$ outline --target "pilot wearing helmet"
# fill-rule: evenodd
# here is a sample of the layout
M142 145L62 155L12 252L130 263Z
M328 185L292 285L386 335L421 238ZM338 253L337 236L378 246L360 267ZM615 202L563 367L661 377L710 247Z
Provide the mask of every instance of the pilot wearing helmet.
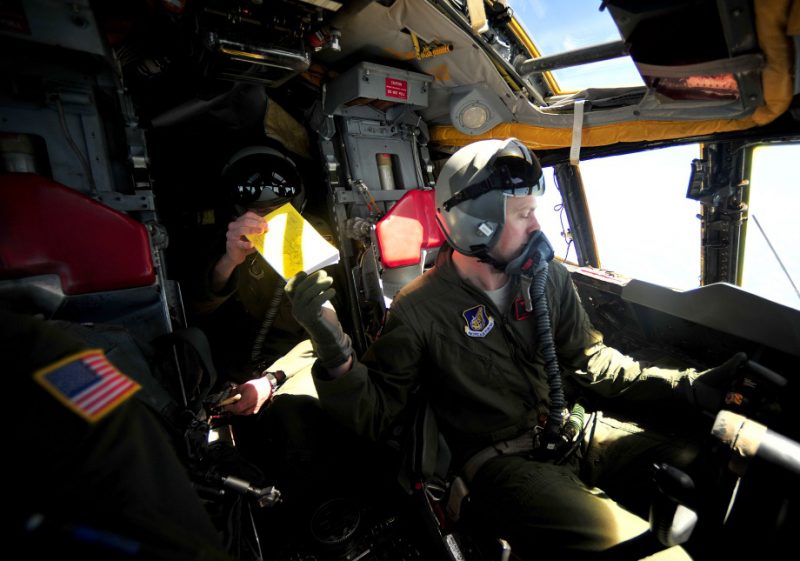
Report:
M506 538L523 558L550 553L567 555L607 550L648 531L646 504L636 504L644 495L654 460L681 466L689 464L696 449L690 443L642 430L637 425L591 413L564 396L566 388L603 397L693 404L718 410L723 394L713 385L728 377L744 359L740 354L718 368L703 372L667 369L642 364L607 346L588 320L566 268L556 261L536 218L537 196L543 193L542 171L536 156L517 139L478 141L457 151L444 165L436 185L437 220L450 246L441 250L435 267L404 288L396 297L381 336L360 359L355 357L339 324L319 306L333 295L332 281L323 273L299 274L286 284L294 315L314 340L319 360L312 371L322 407L358 434L380 440L415 395L425 395L452 453L451 472L465 481L471 492L471 511L493 535ZM595 484L610 491L627 490L628 510L598 490ZM688 558L682 549L674 547L659 553L659 558Z
M270 211L290 202L301 213L305 204L305 193L301 176L294 162L283 153L268 146L249 146L235 153L222 170L222 184L237 215L227 226L224 248L220 247L209 262L193 299L194 309L211 342L214 357L227 379L240 384L236 390L237 400L226 406L228 412L239 415L257 414L272 396L278 383L298 372L309 369L315 358L310 344L303 330L292 317L289 303L284 296L282 279L260 256L245 235L264 233L268 227L264 217ZM297 393L315 393L309 378L306 384L293 390ZM267 369L279 377L261 375ZM301 376L291 384L300 385Z
M293 317L290 304L284 293L284 281L263 259L244 235L264 233L268 226L263 216L289 202L301 213L306 201L301 175L294 162L283 153L271 147L260 145L240 149L229 160L222 172L222 184L236 213L228 225L224 238L225 245L216 250L201 277L202 286L196 288L193 302L198 324L208 336L214 361L224 379L232 383L226 393L218 394L222 410L234 415L237 451L248 461L264 471L276 483L287 503L312 500L319 476L338 470L340 447L331 450L332 443L344 441L331 435L335 425L319 406L311 373L317 355L305 331ZM304 212L304 218L324 235L328 227L320 220ZM335 320L337 314L329 304L325 311Z

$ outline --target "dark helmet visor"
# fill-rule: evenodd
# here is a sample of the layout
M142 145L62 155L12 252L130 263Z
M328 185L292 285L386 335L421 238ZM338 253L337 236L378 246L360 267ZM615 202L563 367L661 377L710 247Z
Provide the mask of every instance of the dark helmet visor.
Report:
M299 191L297 184L290 178L286 178L277 171L265 172L255 172L234 182L232 186L232 193L238 204L246 205L258 202L267 202L277 199L289 199L295 196Z
M486 193L495 190L500 190L508 196L525 196L532 195L539 196L543 194L545 186L541 166L537 158L530 152L526 146L516 139L510 139L503 148L497 151L485 165L493 170L487 179L470 185L453 194L451 198L442 203L447 212L454 206L466 200L477 198Z
M302 193L302 182L294 166L284 159L268 155L254 154L242 158L230 166L224 174L230 200L234 204L246 207L267 206L289 201L298 195Z

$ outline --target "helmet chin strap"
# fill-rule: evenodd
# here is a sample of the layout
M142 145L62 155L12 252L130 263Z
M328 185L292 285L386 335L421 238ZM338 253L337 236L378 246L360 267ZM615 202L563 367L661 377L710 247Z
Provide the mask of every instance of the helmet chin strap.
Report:
M500 261L489 255L488 251L484 251L475 255L479 262L486 263L492 266L497 270L501 272L505 272L509 263Z

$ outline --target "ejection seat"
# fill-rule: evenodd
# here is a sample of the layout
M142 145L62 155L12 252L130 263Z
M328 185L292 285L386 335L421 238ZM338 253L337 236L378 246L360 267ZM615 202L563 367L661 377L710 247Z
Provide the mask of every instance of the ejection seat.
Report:
M147 340L170 331L171 327L159 285L147 230L143 224L75 190L33 173L11 173L0 176L0 294L13 293L17 305L32 307L49 318L86 322L123 322Z
M358 352L362 352L379 333L386 312L397 291L433 263L437 249L444 242L434 219L433 166L427 146L429 136L426 125L416 110L427 107L432 76L362 61L326 85L325 95L315 107L310 120L318 135L320 150L325 164L332 217L339 239L341 286L346 286L349 321L344 319Z

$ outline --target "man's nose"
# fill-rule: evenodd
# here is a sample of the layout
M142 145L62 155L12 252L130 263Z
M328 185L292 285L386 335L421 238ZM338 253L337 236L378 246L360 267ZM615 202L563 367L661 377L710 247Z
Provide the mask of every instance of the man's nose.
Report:
M535 214L532 214L530 222L527 231L530 234L541 229L540 223L539 223L537 218L536 218Z

